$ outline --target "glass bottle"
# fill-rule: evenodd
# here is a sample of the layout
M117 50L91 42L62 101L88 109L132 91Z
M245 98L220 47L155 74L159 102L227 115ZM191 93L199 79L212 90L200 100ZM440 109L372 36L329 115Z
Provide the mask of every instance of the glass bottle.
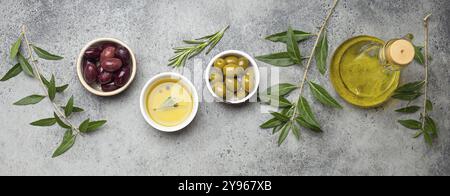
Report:
M355 105L363 107L375 107L387 101L398 86L401 70L409 65L413 61L415 53L414 47L409 39L403 38L390 40L386 42L378 38L367 36L358 36L343 43L336 51L332 61L331 70L331 76L332 82L338 93L347 101Z

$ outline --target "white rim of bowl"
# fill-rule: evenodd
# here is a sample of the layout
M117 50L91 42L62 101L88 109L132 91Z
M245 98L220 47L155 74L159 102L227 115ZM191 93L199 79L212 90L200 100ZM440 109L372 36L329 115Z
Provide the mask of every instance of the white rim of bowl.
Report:
M209 63L205 71L204 79L206 83L208 89L212 96L217 100L225 103L234 104L239 104L243 103L247 101L257 93L260 82L260 75L259 68L256 62L250 55L245 52L238 50L228 50L223 52L222 52L217 55L214 57L212 59ZM234 55L232 54L241 56L247 58L250 62L255 72L255 87L244 99L240 100L233 101L231 100L226 100L216 95L213 90L211 84L209 80L210 73L214 63L216 59L217 59L224 56L232 55Z
M137 71L136 60L134 53L128 45L127 45L123 42L117 39L113 38L98 38L87 43L81 51L77 59L77 72L78 78L81 83L85 89L86 89L93 94L104 97L116 95L124 91L130 86L134 79ZM124 47L129 51L131 58L132 61L131 66L132 66L131 75L129 81L122 87L110 92L105 92L94 88L85 81L83 74L83 64L84 54L87 49L92 46L101 42L112 42L120 45Z
M143 88L141 92L140 99L140 107L141 113L145 120L149 124L154 128L160 131L165 132L174 132L179 131L183 129L189 125L195 118L197 114L199 106L199 99L197 91L192 82L185 77L177 73L169 72L164 72L166 73L161 73L155 76L148 81ZM173 78L178 79L184 83L188 87L192 94L193 102L194 100L193 110L189 117L181 124L173 127L168 127L160 125L150 118L147 111L146 104L146 96L148 92L150 86L155 82L164 78Z

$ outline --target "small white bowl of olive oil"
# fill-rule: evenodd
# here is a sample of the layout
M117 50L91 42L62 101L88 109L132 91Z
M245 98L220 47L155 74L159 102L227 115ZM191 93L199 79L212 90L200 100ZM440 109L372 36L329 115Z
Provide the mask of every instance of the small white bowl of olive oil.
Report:
M156 129L165 132L175 132L181 130L189 125L194 119L197 113L199 105L199 97L196 89L192 83L185 77L176 73L162 73L155 76L147 82L142 91L140 97L140 106L141 112L146 122Z

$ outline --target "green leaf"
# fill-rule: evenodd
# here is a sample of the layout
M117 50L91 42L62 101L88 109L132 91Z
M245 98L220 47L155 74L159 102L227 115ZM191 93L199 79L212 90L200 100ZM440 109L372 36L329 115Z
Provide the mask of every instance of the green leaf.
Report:
M107 121L105 120L101 120L99 121L93 121L89 123L89 126L86 132L87 133L93 132L100 128L101 127L105 124L106 124Z
M32 47L37 55L41 58L47 60L59 60L63 59L63 57L52 54L43 49L36 46L32 45Z
M317 124L311 123L307 121L301 116L295 119L298 124L303 127L312 130L310 131L319 132L317 133L323 132L322 130Z
M264 95L259 97L263 103L266 103L272 106L280 108L284 108L292 106L292 104L290 101L283 97L274 95Z
M58 157L66 152L70 149L71 149L74 144L76 139L76 135L73 135L72 130L67 130L65 134L62 142L58 148L57 148L53 154L52 158Z
M427 112L429 112L433 110L433 103L429 100L427 100L426 103L426 108Z
M21 34L18 38L14 44L12 44L10 51L10 58L12 62L16 57L19 51L21 43L22 43L22 38L23 34Z
M302 57L301 56L300 50L298 46L298 42L296 41L294 33L292 28L290 27L289 27L287 35L288 39L287 44L287 50L289 55L293 61L297 64L301 64Z
M60 118L55 112L54 115L55 120L56 118L56 123L61 127L67 129L71 129L72 127L63 122Z
M286 52L282 52L280 53L276 53L265 55L254 57L258 60L271 65L281 67L286 67L291 66L296 64L297 63L293 60L292 60L290 55Z
M320 38L314 54L315 54L316 63L321 74L323 75L326 73L327 69L328 48L328 42L327 33L328 32L324 31Z
M86 133L89 127L90 119L88 119L84 121L80 124L79 129L79 131L83 133Z
M61 86L56 87L56 92L61 93L65 91L68 87L70 85L66 84Z
M85 110L79 107L74 106L73 109L73 113L77 113L82 112ZM64 106L60 108L64 109L62 110L64 110L67 108Z
M277 127L283 124L283 122L282 122L276 118L274 118L270 119L270 120L266 122L261 125L260 124L260 128L265 129L269 129Z
M65 115L67 117L69 117L73 112L74 103L74 99L72 95L71 97L67 103L64 109Z
M392 96L392 98L393 98L406 101L411 101L416 99L423 95L421 92L404 92L400 93L397 93Z
M55 97L56 93L56 89L55 78L53 74L49 83L48 88L49 99L53 101Z
M292 92L293 91L299 88L298 87L298 86L292 84L286 83L281 83L268 88L265 92L265 94L270 95L281 96L285 96Z
M416 138L420 137L423 133L423 131L418 131L418 132L412 137L416 139Z
M422 65L426 64L425 63L425 58L423 53L422 52L422 47L416 46L414 46L415 50L415 58L414 56L415 61Z
M26 74L30 76L34 76L33 72L33 68L32 67L29 63L27 59L19 52L18 55L18 60L20 64L22 69Z
M298 105L298 109L301 119L302 119L309 124L314 126L316 127L320 127L319 123L318 123L313 114L309 104L307 100L303 97L302 96L299 100Z
M36 104L43 100L45 97L46 96L38 95L33 95L26 97L14 103L14 105L22 106L27 105L31 105Z
M432 146L433 142L433 140L430 134L430 133L427 132L423 132L425 142L430 146Z
M409 129L416 130L420 130L422 128L422 124L419 121L415 120L399 120L398 123L399 123L403 126Z
M320 85L313 82L309 81L309 85L312 91L313 96L320 102L325 105L336 108L338 108L342 109L343 107Z
M10 69L2 78L1 80L0 78L0 81L6 81L16 76L22 72L22 68L19 62L18 64L17 64Z
M277 119L282 122L286 122L290 121L290 117L286 115L276 112L271 112L271 115L275 117Z
M284 32L282 32L267 36L265 39L274 42L278 42L287 43L289 39L286 31ZM312 36L313 36L313 34L297 30L293 30L295 39L297 42L301 42L306 40Z
M417 106L411 106L407 107L395 110L397 112L401 113L410 114L415 113L420 110L421 107Z
M50 83L41 73L40 77L45 86L48 88L50 84Z
M398 88L395 92L396 93L405 93L416 92L422 90L422 88L425 84L425 81L416 81L418 82L414 82L408 83Z
M280 131L281 131L278 141L278 145L281 146L281 145L285 140L289 134L290 131L292 126L291 122L286 123L283 127L282 127Z
M293 124L292 125L292 132L297 139L298 141L300 138L300 129L297 125Z
M273 128L272 134L274 134L278 133L281 129L282 128L283 128L286 123L284 123L281 125Z
M54 126L52 125L56 124L56 119L54 118L46 118L48 119L43 119L30 123L30 125L37 126L45 127L50 126Z
M438 131L437 126L435 122L431 117L427 116L425 119L425 125L424 130L428 133L430 133L433 137L437 137L438 133Z

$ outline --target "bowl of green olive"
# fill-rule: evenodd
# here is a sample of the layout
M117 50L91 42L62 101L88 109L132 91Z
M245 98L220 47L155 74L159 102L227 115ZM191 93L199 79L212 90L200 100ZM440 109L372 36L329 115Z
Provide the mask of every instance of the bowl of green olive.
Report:
M255 60L251 56L244 52L236 50L228 50L217 55L211 60L206 69L205 74L205 80L209 91L215 99L226 103L235 104L244 103L257 93L257 91L260 81L260 72Z

